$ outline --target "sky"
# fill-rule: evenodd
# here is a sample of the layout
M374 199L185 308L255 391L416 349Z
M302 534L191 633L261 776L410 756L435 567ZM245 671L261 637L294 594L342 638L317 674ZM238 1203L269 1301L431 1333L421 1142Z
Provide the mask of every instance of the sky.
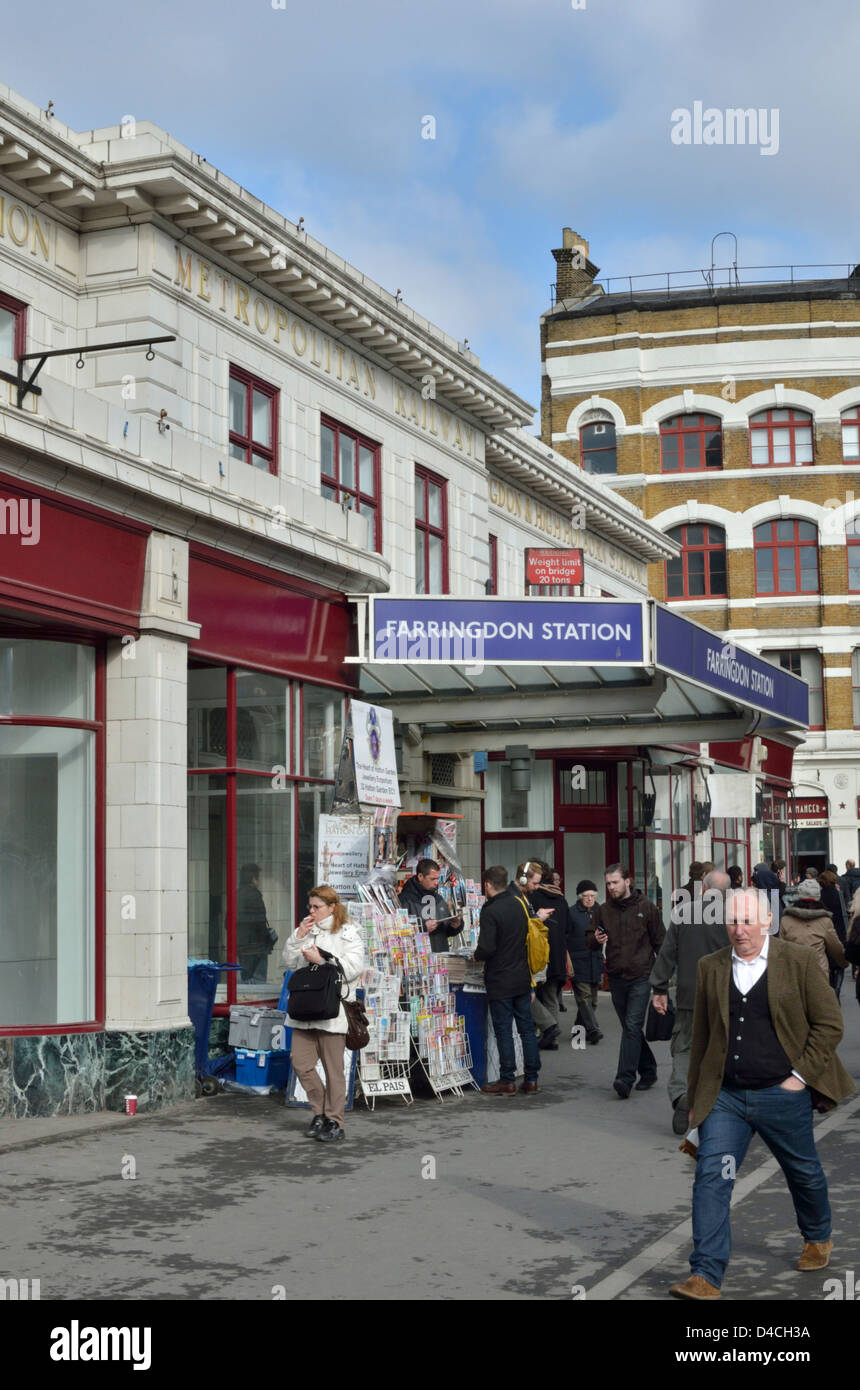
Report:
M84 8L47 0L25 21L18 0L0 0L0 80L80 131L119 123L125 115L154 122L292 220L304 217L308 232L458 339L468 338L483 367L537 407L540 393L539 319L549 306L556 267L551 254L567 224L587 240L601 278L707 268L715 232L735 232L740 266L850 264L860 261L858 161L860 10L857 0L511 0L311 0L145 0L88 0ZM766 113L757 144L704 142L704 125L694 129L695 103L718 114L737 106ZM728 264L730 242L718 241L717 265ZM681 143L683 111L690 112L690 143ZM721 121L709 117L708 136L718 135Z

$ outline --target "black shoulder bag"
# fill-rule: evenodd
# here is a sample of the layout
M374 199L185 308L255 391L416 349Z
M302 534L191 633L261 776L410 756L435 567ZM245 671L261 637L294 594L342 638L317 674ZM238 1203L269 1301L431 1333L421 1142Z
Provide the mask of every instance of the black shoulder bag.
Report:
M290 977L288 986L289 992L287 1011L289 1019L300 1022L319 1022L333 1019L338 1016L342 999L341 984L346 983L340 963L332 960L317 964L310 964L294 972Z

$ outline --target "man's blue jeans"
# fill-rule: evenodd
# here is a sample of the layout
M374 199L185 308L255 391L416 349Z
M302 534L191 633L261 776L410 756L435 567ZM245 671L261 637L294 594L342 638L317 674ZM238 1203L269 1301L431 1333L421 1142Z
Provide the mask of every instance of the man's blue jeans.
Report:
M812 1123L812 1102L809 1090L794 1091L775 1085L758 1091L722 1087L712 1110L699 1127L699 1144L693 1193L693 1252L690 1258L691 1273L720 1288L731 1250L730 1205L735 1175L739 1170L753 1134L757 1131L785 1173L803 1241L822 1243L831 1237L831 1217L826 1180L815 1147Z
M525 1082L536 1082L540 1066L538 1043L531 1011L531 994L527 993L513 998L489 1001L489 1008L499 1051L500 1081L504 1083L514 1083L516 1068L513 1035L513 1025L515 1021L522 1043Z
M654 1055L644 1037L644 1024L651 991L648 976L633 980L626 980L619 976L610 976L610 987L612 1002L622 1026L622 1034L616 1080L632 1087L636 1080L637 1070L641 1079L654 1080L657 1074L657 1064Z

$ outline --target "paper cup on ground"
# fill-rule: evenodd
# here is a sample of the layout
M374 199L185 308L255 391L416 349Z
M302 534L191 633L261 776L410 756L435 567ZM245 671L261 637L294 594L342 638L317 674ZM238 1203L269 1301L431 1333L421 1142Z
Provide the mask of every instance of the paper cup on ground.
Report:
M125 1095L125 1113L129 1116L135 1116L137 1109L137 1095Z

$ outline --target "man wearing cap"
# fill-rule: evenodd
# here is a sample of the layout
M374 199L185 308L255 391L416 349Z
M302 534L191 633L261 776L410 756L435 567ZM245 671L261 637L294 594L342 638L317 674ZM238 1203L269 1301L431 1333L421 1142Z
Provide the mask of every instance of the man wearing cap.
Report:
M594 928L594 913L597 895L597 886L592 880L584 879L577 884L575 901L569 907L567 935L567 948L572 964L573 991L578 1010L574 1026L584 1026L587 1043L596 1045L604 1037L598 1026L595 1012L597 987L602 977L603 967L603 954L589 950L586 940L586 931Z
M668 1290L676 1299L717 1300L731 1250L730 1205L735 1178L754 1134L758 1133L779 1163L789 1187L804 1245L796 1269L813 1272L828 1265L832 1249L831 1216L826 1179L814 1144L812 1109L829 1110L856 1090L835 1052L843 1031L841 1010L812 950L768 935L771 916L764 892L750 889L728 894L726 929L730 945L699 960L687 1096L690 1124L699 1128L692 1215L693 1239L689 1278Z
M779 935L781 939L812 948L815 952L820 968L830 983L830 960L837 969L845 969L848 963L833 922L832 914L821 906L821 885L816 879L807 878L799 885L799 895L792 904L785 907L781 917Z

